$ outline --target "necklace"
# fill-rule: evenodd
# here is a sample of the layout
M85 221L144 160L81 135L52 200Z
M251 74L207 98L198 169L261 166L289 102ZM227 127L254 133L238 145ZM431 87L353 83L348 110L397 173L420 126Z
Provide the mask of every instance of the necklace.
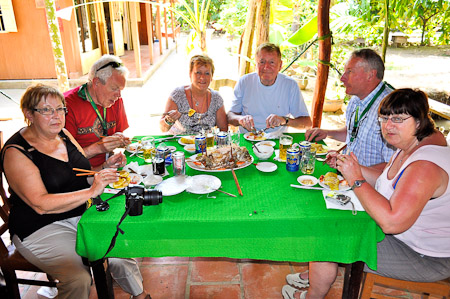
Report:
M194 99L195 101L195 107L198 107L199 105L199 101L197 99L193 98L193 91L191 86L191 103L194 104ZM207 103L208 99L208 92L206 92L205 99L205 103Z

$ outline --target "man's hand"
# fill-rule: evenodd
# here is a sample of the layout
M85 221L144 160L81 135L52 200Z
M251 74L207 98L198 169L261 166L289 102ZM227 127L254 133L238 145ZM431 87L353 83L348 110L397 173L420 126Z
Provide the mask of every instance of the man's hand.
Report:
M314 128L307 130L305 133L305 139L308 141L319 141L324 139L328 136L327 132L319 128Z
M266 127L268 128L272 128L284 125L286 122L285 118L274 114L270 114L266 119Z
M239 120L239 125L243 127L248 131L253 131L251 130L255 128L254 125L254 121L252 116L250 115L244 115L246 116L242 116Z
M114 169L120 168L125 166L127 162L125 155L121 153L117 153L110 157L109 157L107 161L105 161L104 168L116 168Z

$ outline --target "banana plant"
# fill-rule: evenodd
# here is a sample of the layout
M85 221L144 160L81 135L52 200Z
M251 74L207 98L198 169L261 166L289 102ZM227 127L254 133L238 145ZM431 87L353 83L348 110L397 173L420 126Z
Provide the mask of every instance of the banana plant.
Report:
M206 39L206 27L208 20L208 13L211 1L212 0L201 0L203 1L196 0L192 1L193 3L193 7L184 0L180 0L179 2L186 9L187 13L183 13L183 12L177 9L172 9L174 13L188 23L192 30L188 38L188 53L192 50L198 46L204 54L207 50Z

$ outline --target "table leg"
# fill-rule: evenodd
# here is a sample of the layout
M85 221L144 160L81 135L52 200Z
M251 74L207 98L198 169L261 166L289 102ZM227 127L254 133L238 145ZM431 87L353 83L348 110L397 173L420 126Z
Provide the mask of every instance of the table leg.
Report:
M98 299L114 299L114 295L111 275L109 270L105 271L104 264L104 260L96 260L98 261L89 262L93 272L94 278Z
M344 284L343 288L342 299L358 299L359 295L360 288L363 275L364 263L359 261L354 263L346 265L345 267Z

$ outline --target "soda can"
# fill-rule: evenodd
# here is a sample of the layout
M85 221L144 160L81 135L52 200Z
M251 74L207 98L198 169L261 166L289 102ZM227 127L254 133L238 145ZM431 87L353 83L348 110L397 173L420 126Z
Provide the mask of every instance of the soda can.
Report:
M173 172L174 176L178 176L185 175L185 156L184 152L179 151L175 151L172 156L173 162Z
M195 136L195 147L196 153L205 153L206 155L206 138L205 136L200 134L200 135Z
M300 156L299 151L300 153L299 148L295 147L289 147L291 148L287 149L286 158L286 167L287 171L294 172L299 170Z
M216 137L217 139L217 141L216 142L218 147L226 146L227 144L228 135L227 132L224 132L222 131L218 133Z
M156 150L156 154L160 153L160 156L164 158L165 164L166 165L171 165L172 163L172 157L171 153L169 149L165 143L161 143L157 148Z
M300 147L300 160L303 154L303 151L304 149L309 151L311 148L311 142L307 141L303 141L299 143Z

